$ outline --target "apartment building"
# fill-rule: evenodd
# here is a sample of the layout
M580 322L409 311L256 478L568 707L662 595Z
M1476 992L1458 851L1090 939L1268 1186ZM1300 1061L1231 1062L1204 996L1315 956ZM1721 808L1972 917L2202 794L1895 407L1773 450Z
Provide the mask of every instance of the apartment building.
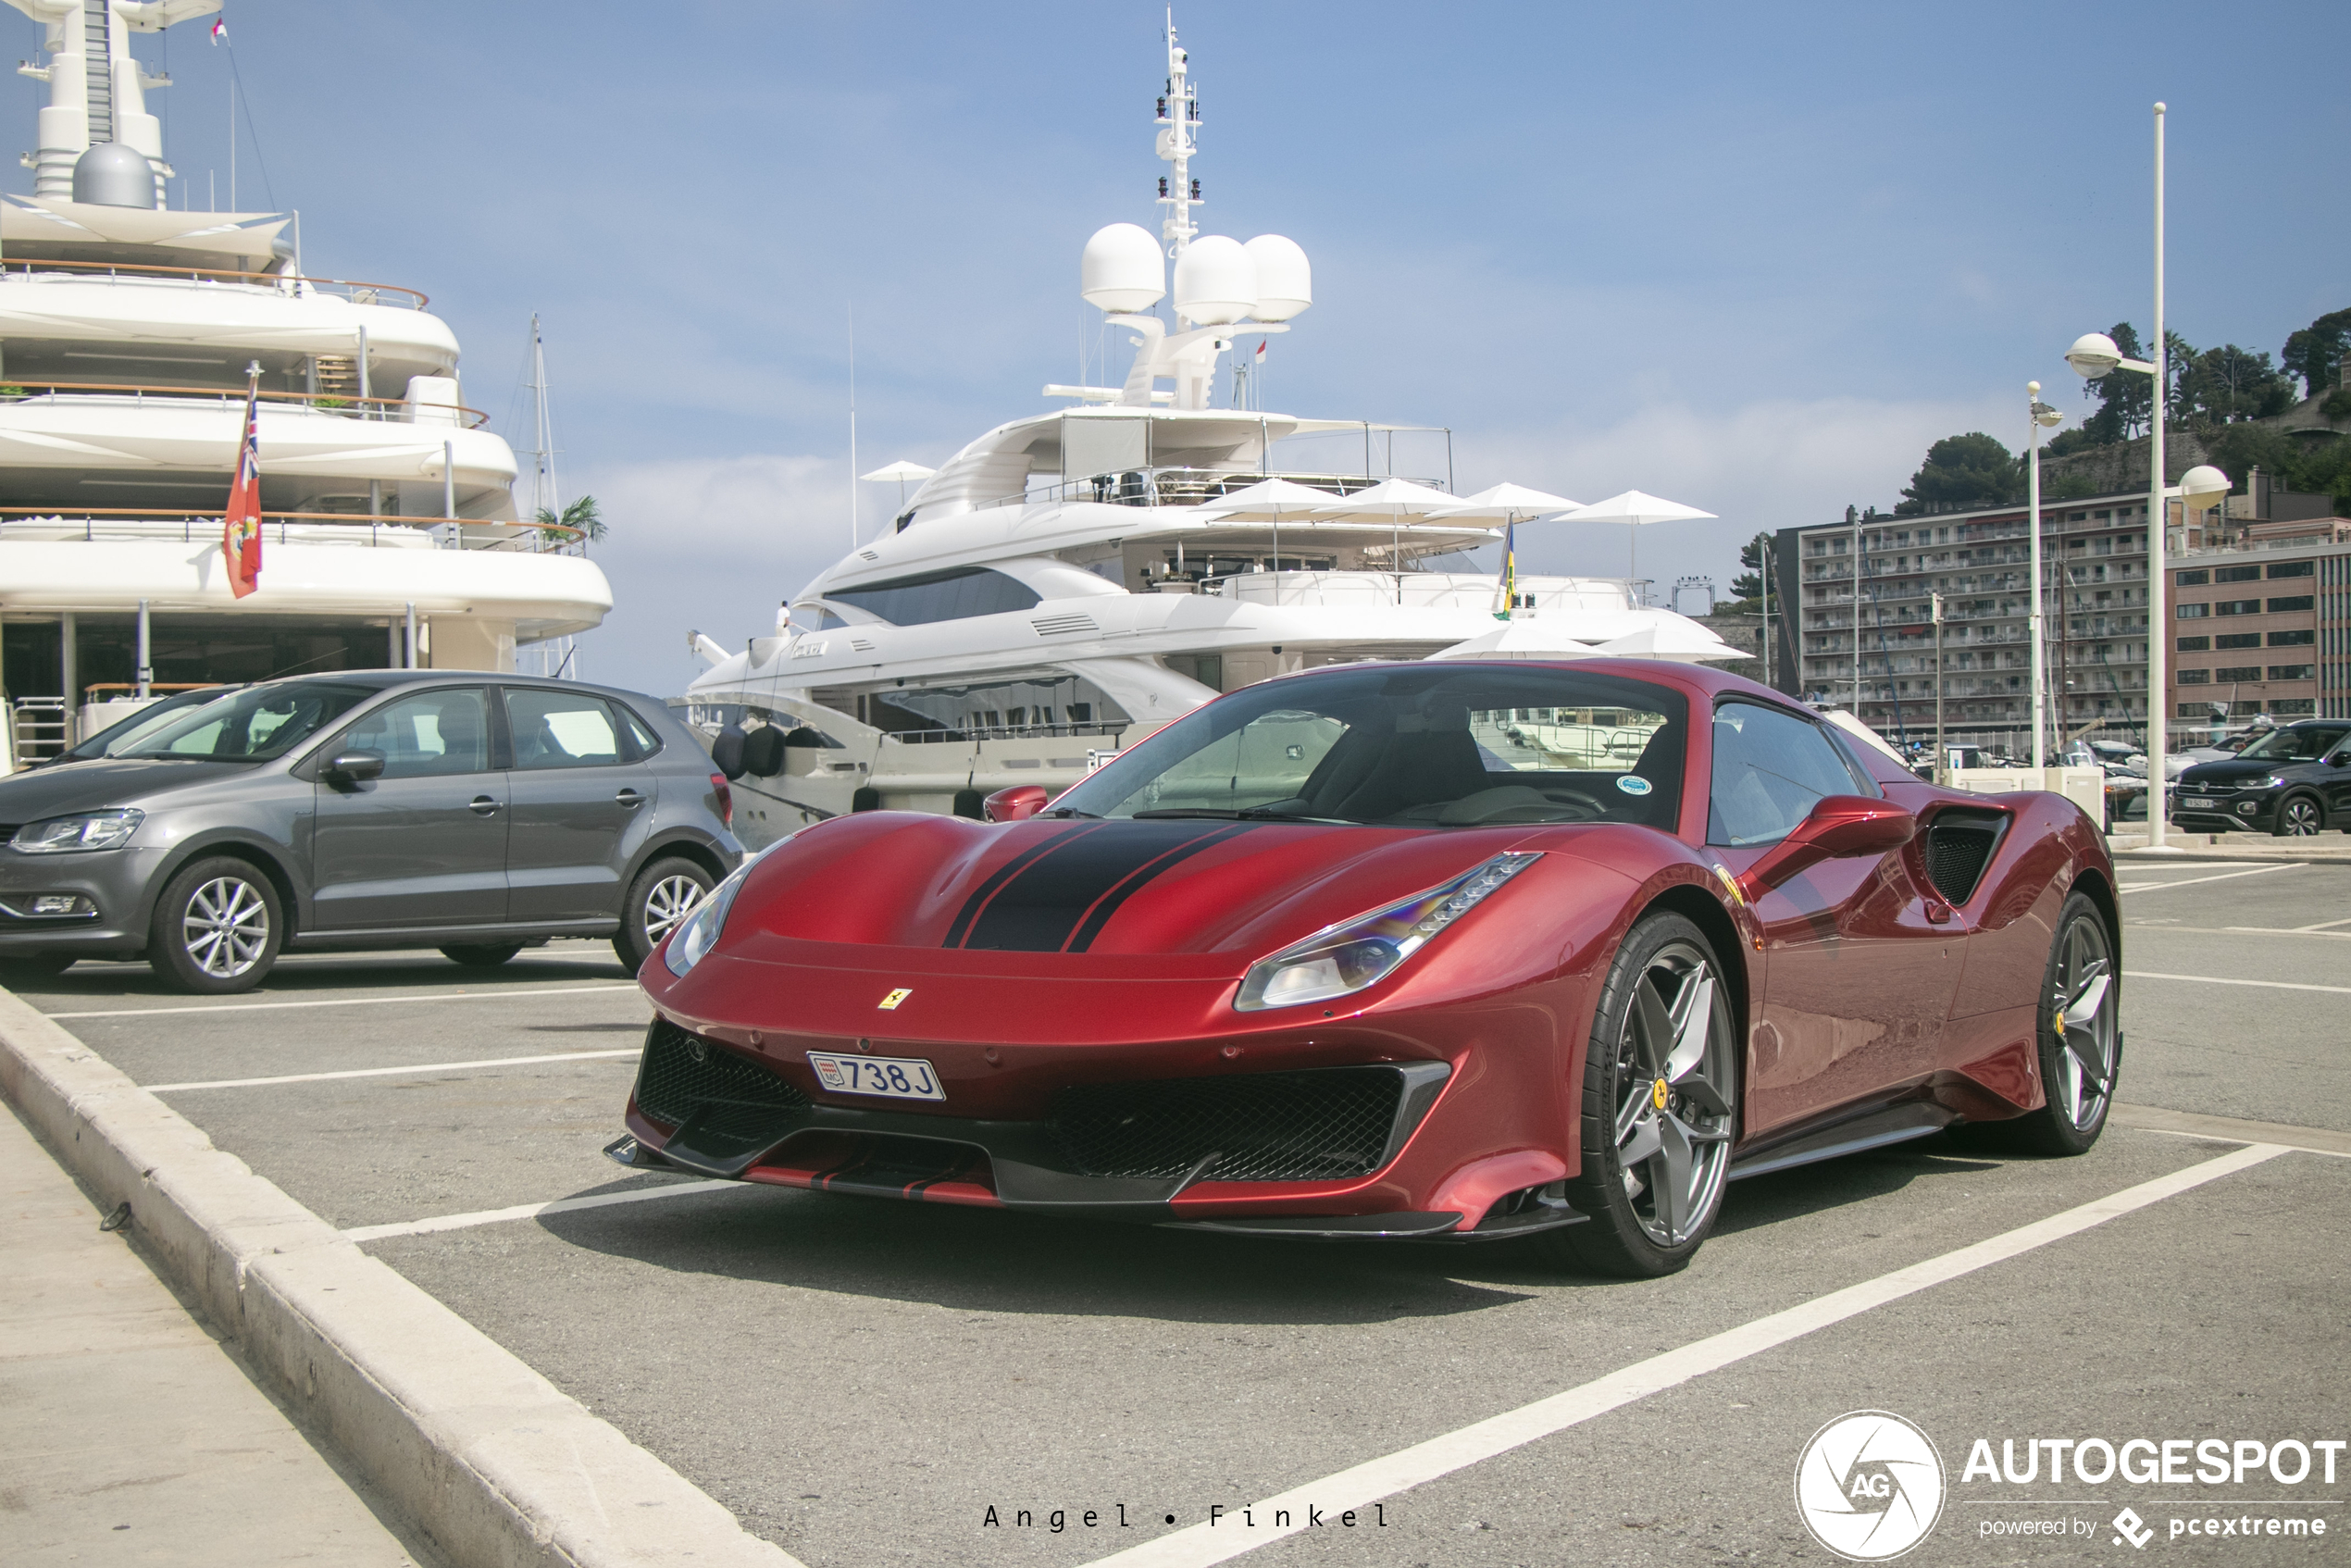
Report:
M2328 518L2323 531L2313 535L2246 539L2217 549L2193 550L2167 568L2173 649L2166 691L2174 722L2226 731L2262 716L2281 723L2311 716L2351 717L2351 527Z

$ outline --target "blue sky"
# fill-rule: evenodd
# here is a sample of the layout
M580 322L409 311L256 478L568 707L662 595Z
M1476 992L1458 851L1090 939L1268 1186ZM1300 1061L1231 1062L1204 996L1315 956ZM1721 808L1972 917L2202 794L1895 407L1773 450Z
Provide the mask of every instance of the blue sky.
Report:
M2150 103L2170 103L2170 324L2200 347L2229 341L2275 354L2288 331L2350 302L2350 8L2336 5L1238 5L1194 1L1176 15L1201 93L1206 231L1289 234L1314 262L1316 304L1271 351L1267 403L1298 414L1450 426L1461 489L1509 479L1589 500L1634 486L1718 512L1724 521L1647 529L1644 574L1729 579L1739 537L1894 499L1931 440L1980 428L2016 446L2028 378L2071 415L2089 411L2060 353L2078 332L2150 317ZM848 541L849 316L854 311L860 467L904 456L933 465L990 425L1049 406L1038 387L1077 378L1094 318L1076 295L1079 247L1104 222L1157 223L1151 119L1163 72L1155 5L454 4L233 0L226 14L253 120L238 166L242 205L301 207L309 270L423 287L466 343L466 397L521 444L517 386L529 313L544 317L567 494L597 493L616 535L601 553L620 604L582 649L586 676L666 694L690 678L690 628L736 646ZM143 61L168 53L168 152L199 206L214 170L226 205L228 60L194 22L135 44ZM1622 571L1623 531L1549 529L1525 541L1534 569ZM29 148L43 87L19 79L14 122ZM896 491L862 486L869 531ZM39 33L11 15L24 56Z

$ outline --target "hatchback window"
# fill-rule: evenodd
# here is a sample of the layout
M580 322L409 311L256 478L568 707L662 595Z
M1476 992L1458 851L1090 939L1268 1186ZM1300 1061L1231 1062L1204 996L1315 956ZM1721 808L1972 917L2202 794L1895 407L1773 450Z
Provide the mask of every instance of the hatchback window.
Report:
M362 717L345 736L341 749L376 751L385 757L384 778L483 772L488 766L488 711L485 693L479 687L426 691L403 697Z
M218 699L175 717L172 722L140 738L132 747L114 753L123 757L249 762L276 758L374 693L366 688L327 684L256 687Z
M536 689L507 688L504 696L513 736L516 766L523 770L613 765L621 761L619 739L612 708L602 700L590 695Z

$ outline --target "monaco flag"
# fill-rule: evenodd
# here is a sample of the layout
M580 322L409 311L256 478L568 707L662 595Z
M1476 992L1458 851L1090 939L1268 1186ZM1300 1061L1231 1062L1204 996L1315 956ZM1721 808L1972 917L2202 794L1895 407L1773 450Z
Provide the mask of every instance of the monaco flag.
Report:
M236 472L224 519L223 552L234 597L243 598L256 591L262 566L262 547L258 482L257 400L258 366L254 367Z

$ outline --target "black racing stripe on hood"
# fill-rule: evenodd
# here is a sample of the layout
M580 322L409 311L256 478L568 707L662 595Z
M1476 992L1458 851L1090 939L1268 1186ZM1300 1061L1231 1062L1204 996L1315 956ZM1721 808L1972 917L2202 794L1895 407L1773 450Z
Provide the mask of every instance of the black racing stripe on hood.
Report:
M1200 836L1167 852L1131 873L1104 894L1087 911L1066 946L1066 951L1086 952L1113 915L1135 891L1182 861L1248 830L1250 825L1234 824Z
M1097 824L1052 835L1019 853L989 876L969 896L952 925L943 946L963 947L975 921L992 898L1009 882L1044 856L1098 829Z
M1176 861L1243 829L1243 825L1189 822L1105 822L1088 832L1057 837L1047 852L1028 855L1006 868L1001 883L976 891L957 922L963 939L948 945L999 951L1052 952L1068 950L1101 904L1115 893L1119 902ZM1084 936L1088 942L1101 927L1098 921Z

